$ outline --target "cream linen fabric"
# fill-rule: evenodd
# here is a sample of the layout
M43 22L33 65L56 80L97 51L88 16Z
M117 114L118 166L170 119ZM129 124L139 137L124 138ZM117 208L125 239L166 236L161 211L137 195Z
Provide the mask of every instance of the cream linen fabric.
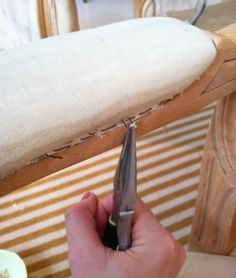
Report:
M5 51L0 54L0 127L1 140L0 145L0 177L5 176L15 169L22 167L34 159L61 146L66 142L101 127L106 127L162 101L167 99L180 92L200 76L215 58L216 51L210 38L202 31L186 23L170 18L147 18L126 21L89 30L72 33L53 38L45 39L21 48Z

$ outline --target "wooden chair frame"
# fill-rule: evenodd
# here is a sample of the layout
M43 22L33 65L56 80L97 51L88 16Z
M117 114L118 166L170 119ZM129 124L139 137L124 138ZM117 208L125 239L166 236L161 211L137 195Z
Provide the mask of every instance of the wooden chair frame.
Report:
M200 78L180 94L159 104L156 109L151 108L141 112L138 117L134 119L137 125L137 136L139 137L170 122L193 113L213 102L220 100L213 118L208 136L203 159L199 190L190 240L190 250L226 255L235 255L236 239L236 146L235 142L236 130L236 39L236 24L216 32L207 34L212 38L217 50L216 59ZM0 180L0 197L55 172L120 145L123 141L126 129L125 125L119 125L103 130L100 137L95 134L84 139L84 141L72 147L60 150L54 156L45 156L36 163L31 164ZM42 20L46 3L42 0L38 0L40 4L39 13ZM44 36L50 35L46 29L46 23L44 19Z

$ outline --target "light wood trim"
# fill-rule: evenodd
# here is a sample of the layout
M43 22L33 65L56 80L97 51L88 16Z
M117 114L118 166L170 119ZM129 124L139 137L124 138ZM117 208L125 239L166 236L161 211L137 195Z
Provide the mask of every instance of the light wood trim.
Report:
M71 32L79 30L78 15L77 16L76 0L37 0L37 9L39 29L41 38L44 38L64 33Z
M151 16L155 16L155 11L156 7L155 0L135 0L133 1L134 9L134 16L135 18Z
M137 136L139 137L174 120L191 114L197 111L203 107L221 98L234 92L236 88L236 80L234 79L228 82L225 72L228 70L236 72L236 67L225 67L224 73L219 82L219 77L216 79L225 63L229 61L234 62L236 58L236 44L224 36L224 34L210 34L217 48L217 56L214 62L206 71L199 80L195 82L184 91L181 95L177 95L174 99L162 103L158 109L137 120ZM122 144L126 128L122 126L109 130L103 134L101 138L97 136L86 140L85 142L58 152L56 157L46 157L36 163L27 166L0 181L0 197L48 175L103 152ZM236 24L229 26L227 33L236 34ZM214 81L221 86L215 86ZM211 85L213 89L207 89Z
M236 92L228 96L219 102L214 116L212 120L207 142L205 148L203 159L198 194L189 245L189 250L225 255L235 255L233 250L236 248L236 143L235 139L236 135Z
M49 30L47 31L46 21L45 16L43 2L42 0L37 0L37 11L38 21L40 36L41 38L45 38L48 37L48 33L50 34L51 32Z
M204 152L201 170L199 188L191 232L189 242L189 250L217 254L235 256L236 244L236 157L236 145L235 141L236 131L236 114L235 110L236 104L236 92L224 98L218 102L217 108L212 120ZM220 70L212 82L208 86L207 91L216 90L222 87L222 79L226 82L224 86L226 91L229 84L232 84L236 90L236 59L230 59L222 65ZM226 27L218 32L222 37L230 40L236 45L236 31L230 27Z

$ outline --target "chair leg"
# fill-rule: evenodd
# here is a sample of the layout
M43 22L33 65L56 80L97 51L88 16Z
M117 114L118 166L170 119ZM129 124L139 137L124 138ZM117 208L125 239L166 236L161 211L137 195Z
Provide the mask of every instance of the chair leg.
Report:
M76 5L76 0L69 0L71 1L65 0L58 1L44 0L37 0L36 5L37 9L39 29L41 38L44 38L70 32L77 31L79 30L79 22Z
M197 251L215 254L228 255L235 255L236 239L236 92L226 97L218 103L210 128L204 152L201 171L199 188L189 245L190 251Z
M134 10L134 17L138 17L136 18L143 17L150 17L155 16L155 7L156 9L155 1L153 0L133 0Z

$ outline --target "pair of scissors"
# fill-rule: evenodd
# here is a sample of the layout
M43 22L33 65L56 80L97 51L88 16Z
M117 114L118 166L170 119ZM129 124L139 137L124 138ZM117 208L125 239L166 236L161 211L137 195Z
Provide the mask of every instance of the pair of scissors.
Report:
M134 206L136 201L137 181L137 171L136 150L136 146L135 125L131 124L128 128L124 143L122 149L118 165L116 171L114 180L113 203L113 208L112 213L109 217L107 225L105 229L104 234L102 240L105 246L109 247L114 250L120 250L120 251L128 249L131 245L131 226L132 218L134 211Z

